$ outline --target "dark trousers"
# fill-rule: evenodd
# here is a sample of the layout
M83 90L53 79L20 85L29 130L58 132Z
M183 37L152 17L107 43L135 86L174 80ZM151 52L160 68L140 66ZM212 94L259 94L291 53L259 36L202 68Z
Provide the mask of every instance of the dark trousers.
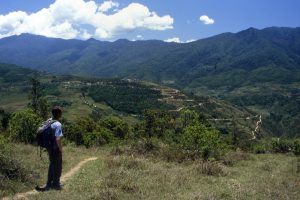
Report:
M62 155L59 149L52 150L48 149L49 160L50 162L48 172L48 177L47 186L59 186L60 183L60 179L62 171Z

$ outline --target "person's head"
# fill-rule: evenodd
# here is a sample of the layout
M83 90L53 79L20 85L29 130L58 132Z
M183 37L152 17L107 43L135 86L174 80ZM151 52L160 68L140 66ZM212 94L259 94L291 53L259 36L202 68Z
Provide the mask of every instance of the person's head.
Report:
M60 119L62 115L62 109L60 107L56 106L52 108L52 115L54 119Z

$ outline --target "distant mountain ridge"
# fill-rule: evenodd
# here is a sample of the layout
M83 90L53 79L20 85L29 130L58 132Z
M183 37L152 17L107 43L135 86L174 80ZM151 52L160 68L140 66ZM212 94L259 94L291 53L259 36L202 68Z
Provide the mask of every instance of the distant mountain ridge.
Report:
M123 78L127 77L150 80L159 82L166 81L173 81L179 85L184 85L191 84L200 77L205 77L214 73L213 75L224 73L229 70L233 70L237 73L249 72L260 68L276 67L278 71L285 71L288 75L293 77L294 72L300 70L300 28L279 28L273 27L260 30L252 28L236 33L226 33L189 43L168 43L156 40L142 41L131 41L122 39L114 42L106 42L90 39L86 41L76 40L68 40L49 38L27 34L0 39L0 62L15 64L28 67L35 69L59 73L66 73L80 75L89 75L103 77L118 77Z
M228 101L257 113L263 114L265 124L277 135L299 135L300 123L300 28L271 27L260 30L252 28L236 33L225 33L208 38L189 43L169 43L157 40L141 41L118 40L114 42L107 42L90 39L86 41L76 40L68 40L49 38L27 34L0 39L0 62L20 65L34 69L62 74L66 74L102 77L132 78L157 82L177 87L185 91L200 95L217 97Z

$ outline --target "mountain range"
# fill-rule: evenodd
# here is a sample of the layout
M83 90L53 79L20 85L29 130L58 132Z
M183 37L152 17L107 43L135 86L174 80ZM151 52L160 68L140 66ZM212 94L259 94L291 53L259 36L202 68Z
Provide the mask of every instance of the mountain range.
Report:
M106 42L90 39L86 41L78 40L68 40L49 38L34 35L26 34L4 38L0 40L0 62L15 64L35 69L59 73L64 73L82 75L89 75L103 77L128 77L152 80L162 82L173 82L179 85L184 85L202 81L203 77L207 83L205 76L209 77L234 71L234 75L242 77L252 78L256 81L268 81L266 77L262 77L261 74L270 73L276 78L275 82L281 82L292 81L298 78L300 59L300 28L279 28L274 27L261 30L252 28L236 33L226 33L189 43L168 43L156 40L140 41L131 41L123 39L112 42ZM248 81L243 78L243 83ZM241 84L238 80L235 84ZM212 86L216 84L209 84Z
M65 40L25 34L0 39L0 62L20 65L29 68L60 74L66 74L101 77L132 78L152 81L173 86L198 95L209 95L221 98L265 115L266 123L273 127L275 134L281 135L283 134L296 135L300 125L300 85L300 28L272 27L259 30L252 28L236 33L225 33L208 38L188 43L169 43L157 40L137 41L132 41L121 39L114 42L99 41L94 39L84 40Z

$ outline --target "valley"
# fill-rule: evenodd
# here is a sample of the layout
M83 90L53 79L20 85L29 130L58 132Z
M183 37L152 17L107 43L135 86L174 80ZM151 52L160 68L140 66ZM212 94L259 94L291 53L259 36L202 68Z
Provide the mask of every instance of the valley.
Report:
M140 41L118 40L114 42L99 41L94 39L84 40L66 40L28 34L23 34L0 39L0 197L23 198L22 194L31 199L181 199L299 199L300 184L299 169L300 141L299 137L300 121L300 28L269 27L261 30L252 28L236 33L224 33L216 36L187 43L166 42L155 40ZM63 111L63 174L64 187L62 192L52 190L44 193L32 192L33 186L44 184L48 162L46 152L42 152L41 157L36 154L36 131L42 122L50 117L50 111L53 106L60 106Z

